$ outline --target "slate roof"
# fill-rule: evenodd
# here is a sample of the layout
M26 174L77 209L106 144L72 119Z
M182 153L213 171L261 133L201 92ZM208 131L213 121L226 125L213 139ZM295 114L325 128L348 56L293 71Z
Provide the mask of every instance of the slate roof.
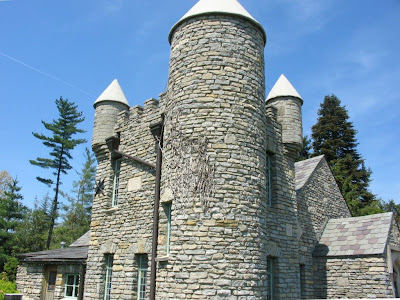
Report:
M88 246L84 246L82 247L72 247L61 249L50 250L30 253L23 254L20 256L23 261L30 262L65 262L69 261L73 262L78 261L83 261L87 259L88 253Z
M90 240L90 231L87 231L86 233L73 243L68 247L74 247L89 246Z
M319 243L316 247L313 253L314 256L345 256L374 255L384 253L390 232L393 213L386 213L358 217L335 219L330 219L327 224L322 235Z
M87 258L90 239L90 230L82 236L67 248L50 250L29 253L21 254L20 257L23 261L30 262L70 262L85 261Z
M301 189L308 180L320 162L324 157L324 155L321 155L316 157L301 161L295 163L295 186L296 190L297 190Z
M299 99L303 102L302 98L293 86L286 77L282 74L277 81L269 93L266 100L267 101L274 98L278 97L287 96L294 97Z

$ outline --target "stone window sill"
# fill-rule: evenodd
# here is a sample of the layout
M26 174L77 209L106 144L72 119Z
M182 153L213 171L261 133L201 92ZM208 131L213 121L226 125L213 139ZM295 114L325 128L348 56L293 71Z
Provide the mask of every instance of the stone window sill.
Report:
M111 207L107 209L106 210L105 212L110 214L118 210L118 206L113 206L115 207Z
M168 256L164 256L160 257L156 257L155 260L157 262L166 262L168 261L170 257Z

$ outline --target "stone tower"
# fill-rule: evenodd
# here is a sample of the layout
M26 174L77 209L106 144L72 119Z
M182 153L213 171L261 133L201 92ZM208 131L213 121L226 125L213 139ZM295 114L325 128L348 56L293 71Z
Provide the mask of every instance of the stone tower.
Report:
M277 108L278 112L278 121L282 126L282 141L288 150L295 153L301 149L303 141L302 128L302 116L301 109L303 102L301 97L286 77L282 74L271 90L267 98L267 106L273 106Z
M97 99L94 103L95 112L92 143L92 148L97 157L102 151L106 150L106 146L105 139L113 135L114 133L114 127L117 123L117 117L120 112L125 110L129 111L129 104L117 80L115 79Z
M162 173L162 187L165 192L172 189L172 225L169 263L174 267L166 268L162 281L158 282L157 293L159 299L164 299L171 290L175 291L173 299L184 299L186 293L195 295L200 299L238 299L239 295L245 299L266 299L265 279L266 271L265 229L267 201L265 183L266 161L266 134L264 48L267 39L264 29L236 0L200 0L171 30L169 37L171 47L168 92L165 108L166 112L164 162ZM180 131L180 142L184 145L207 139L207 153L209 162L213 166L214 192L205 204L195 190L189 190L186 196L175 188L182 183L176 180L177 170L167 162L178 152L168 148L168 143L176 131ZM186 172L190 182L197 183L195 171Z

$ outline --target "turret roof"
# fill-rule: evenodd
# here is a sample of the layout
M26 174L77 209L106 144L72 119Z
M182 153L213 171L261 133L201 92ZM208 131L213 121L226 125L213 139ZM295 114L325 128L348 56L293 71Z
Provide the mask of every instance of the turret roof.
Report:
M266 34L261 24L251 15L247 11L237 0L199 0L177 23L173 26L169 34L169 41L171 44L172 36L174 31L182 22L195 16L210 14L216 13L221 14L238 15L243 17L254 23L262 30L264 36L264 40L266 43Z
M268 100L279 97L286 96L294 97L299 98L302 102L302 98L286 77L282 74L271 90L266 100L268 101Z
M99 103L105 101L111 101L118 102L124 104L129 108L130 106L116 78L112 82L105 90L97 99L94 103L94 107Z

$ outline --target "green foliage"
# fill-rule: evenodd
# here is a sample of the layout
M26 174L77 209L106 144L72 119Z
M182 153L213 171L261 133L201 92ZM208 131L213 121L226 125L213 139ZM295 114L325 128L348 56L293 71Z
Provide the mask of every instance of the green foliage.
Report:
M42 121L42 123L47 130L52 134L48 136L37 133L32 134L37 138L43 141L43 145L51 149L49 154L50 158L43 158L39 157L35 160L30 160L30 163L45 169L52 169L54 178L47 178L37 177L37 180L50 186L54 185L55 194L52 204L51 217L46 247L49 248L52 237L53 229L55 225L55 221L58 215L58 209L61 180L61 175L66 173L73 167L69 164L69 160L72 159L71 151L78 145L87 141L84 139L73 139L74 134L86 132L83 130L78 128L77 125L85 120L82 116L82 112L77 112L77 107L74 103L60 97L56 102L59 114L59 118L49 123Z
M7 261L4 266L4 271L8 279L8 280L13 282L16 280L16 276L18 267L18 259L14 257L9 257L7 260Z
M48 230L50 222L50 217L49 213L50 209L48 204L49 200L48 194L43 199L39 205L37 198L34 204L34 208L28 210L23 221L18 227L16 232L16 236L14 248L15 248L15 253L23 253L41 251L46 249L46 243Z
M80 175L79 180L73 182L73 196L67 196L70 205L64 205L63 223L54 230L54 241L52 244L51 248L59 248L62 241L69 245L90 229L91 209L92 204L96 169L94 156L86 147L85 156L86 160L82 167L82 170L78 174Z
M311 149L312 149L311 145L311 141L307 135L306 134L303 138L302 148L298 153L296 159L296 161L300 161L305 160L311 158Z
M0 272L4 271L4 265L9 258L9 257L13 255L13 246L15 243L16 230L19 224L23 221L24 213L26 212L26 208L20 202L23 198L19 192L22 188L18 186L18 180L13 178L7 185L7 187L3 194L0 198Z
M356 131L350 120L345 106L341 106L341 101L334 95L326 96L318 112L319 117L316 124L312 127L313 151L313 156L325 155L340 189L354 216L359 216L375 212L379 212L375 197L368 189L372 170L365 168L364 160L358 152L357 148Z
M1 275L0 282L0 300L4 300L4 296L5 294L14 293L18 293L18 291L16 289L16 283L11 281L7 280L6 276L3 272L3 274L0 274Z
M396 204L392 199L388 201L380 201L381 207L382 210L386 212L393 212L398 225L399 223L400 225L400 204Z

